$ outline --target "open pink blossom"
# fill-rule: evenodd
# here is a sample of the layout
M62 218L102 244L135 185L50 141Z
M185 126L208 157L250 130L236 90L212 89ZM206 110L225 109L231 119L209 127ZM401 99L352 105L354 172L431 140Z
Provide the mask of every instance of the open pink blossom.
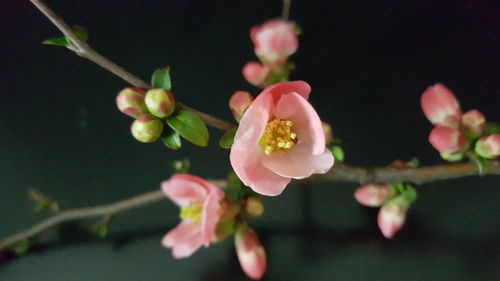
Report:
M220 206L219 202L224 198L224 192L214 185L198 177L188 174L176 174L161 184L161 187L166 196L181 208L180 216L183 221L165 235L162 241L163 246L173 249L172 253L175 258L181 258L188 257L203 245L207 247L209 246L215 231L216 226L219 220L220 216L219 212Z
M431 123L435 125L444 126L455 128L458 128L461 121L461 111L459 103L451 91L442 84L438 83L426 89L421 98L421 106L424 113Z
M315 173L327 173L333 165L334 160L331 152L325 148L325 139L321 121L315 110L307 100L311 89L307 83L302 81L277 83L264 89L252 103L243 116L235 136L230 155L231 164L234 170L243 183L251 188L256 192L264 195L275 196L280 194L292 179L304 179Z
M291 55L296 52L298 45L298 40L297 35L293 29L292 23L281 20L270 20L259 26L255 26L251 28L250 33L251 39L254 44L254 50L257 56L266 63L272 64L279 62L284 62Z

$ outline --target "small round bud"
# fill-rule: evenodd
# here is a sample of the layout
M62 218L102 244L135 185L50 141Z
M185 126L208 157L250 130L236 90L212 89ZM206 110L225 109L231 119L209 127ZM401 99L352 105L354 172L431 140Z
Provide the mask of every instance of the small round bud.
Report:
M139 140L138 141L146 143L153 142L160 137L163 129L163 123L159 119L154 116L150 114L143 114L136 120L132 124L131 128L131 132L135 139Z
M267 264L265 251L258 238L254 230L248 227L245 227L238 230L235 235L235 244L237 256L241 266L246 275L252 279L257 280L261 279L264 274L266 270Z
M475 148L475 152L479 155L485 158L492 159L500 156L500 134L490 134L492 135L485 136L479 139L476 144Z
M239 122L241 119L244 113L253 101L253 96L249 93L245 91L236 91L231 97L229 101L229 105L232 113L235 120Z
M116 100L116 104L119 110L125 114L134 118L138 118L142 114L148 112L145 104L144 100L146 93L142 89L130 87L124 89L117 95Z
M468 136L475 137L476 137L480 136L483 131L485 127L485 118L483 114L477 110L470 110L462 115L462 125L464 133Z
M378 216L378 226L385 238L392 238L403 226L406 219L406 216L409 205L409 203L401 197L398 197L384 204L379 211Z
M146 94L145 101L146 105L152 115L160 118L164 118L170 116L174 112L175 108L175 100L173 96L170 92L163 89L150 89Z
M369 184L363 185L357 188L354 194L355 199L361 204L365 206L374 207L380 206L385 202L392 198L396 193L396 192L392 186L386 183L371 183Z
M263 85L267 78L270 70L268 66L263 65L255 61L250 61L245 64L242 70L242 73L246 81L255 86L258 86Z
M264 212L264 206L260 198L258 197L248 197L245 202L245 203L244 207L247 214L253 217L261 217Z

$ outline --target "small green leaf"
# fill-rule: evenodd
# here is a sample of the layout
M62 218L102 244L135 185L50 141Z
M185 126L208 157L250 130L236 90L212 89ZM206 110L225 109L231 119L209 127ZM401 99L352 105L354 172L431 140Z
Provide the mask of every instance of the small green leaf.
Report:
M343 149L339 146L334 145L329 148L331 151L336 161L337 160L341 162L344 161L345 157L345 155Z
M100 223L98 223L92 226L92 230L97 236L101 238L105 238L107 236L108 232L108 230L107 225Z
M410 204L416 200L417 198L417 192L413 186L409 184L405 184L407 185L404 185L404 190L402 191L402 195L406 202L410 203Z
M190 165L190 160L186 158L184 159L172 161L169 163L170 167L174 170L175 173L186 173L189 171Z
M482 135L499 134L500 132L500 123L488 122L487 124L486 122L485 128Z
M158 88L163 89L169 91L171 90L171 86L170 67L165 67L167 68L163 68L155 70L152 76L151 81L152 88Z
M167 123L170 127L182 137L196 145L204 147L208 145L209 137L208 129L203 121L196 114L186 111L180 111L178 114L171 116L167 119Z
M43 41L42 44L46 45L50 45L59 46L67 47L69 43L67 39L64 37L58 37L56 38L51 38Z
M243 188L243 184L241 181L234 172L231 172L228 176L227 181L227 185L225 191L226 198L231 201L237 201L241 200L244 191Z
M51 211L55 212L59 211L59 206L58 202L53 199L34 189L29 189L27 193L28 193L28 197L34 202L34 212L37 213L44 211Z
M406 163L407 165L407 167L412 168L417 168L419 165L419 159L415 157L414 156L411 160Z
M225 132L223 136L221 138L219 142L219 145L223 148L229 148L232 146L236 132L237 128L233 128Z
M181 144L182 145L180 137L178 133L170 129L168 129L163 133L161 139L164 145L169 148L172 149L176 150L181 148Z
M30 248L30 244L29 240L25 239L20 241L13 247L13 251L14 251L17 256L23 255L28 252L29 248Z
M72 33L80 40L86 42L88 39L88 33L86 29L84 27L80 26L73 26L71 29Z

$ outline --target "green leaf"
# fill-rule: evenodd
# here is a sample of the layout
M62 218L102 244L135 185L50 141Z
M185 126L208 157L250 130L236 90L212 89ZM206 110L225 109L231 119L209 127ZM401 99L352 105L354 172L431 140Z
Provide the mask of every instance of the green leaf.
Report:
M412 168L418 168L418 167L420 163L419 164L419 159L415 157L414 156L411 160L406 163L407 165L407 167Z
M56 38L51 38L43 41L42 44L46 45L50 45L59 46L67 47L69 43L67 39L64 37L58 37Z
M27 253L30 247L30 243L29 240L25 239L20 241L13 247L13 251L19 256L24 254Z
M482 135L484 136L485 135L496 134L500 133L500 123L488 122L487 124L486 122L485 128Z
M233 201L240 201L244 192L243 188L243 184L236 174L232 171L228 176L227 181L227 185L225 191L225 195L228 200Z
M172 169L173 169L175 173L186 173L189 171L190 165L190 160L186 158L184 159L171 161L169 164Z
M99 223L92 225L92 230L97 236L101 238L105 238L106 237L108 233L108 229L106 224Z
M196 145L204 147L208 145L209 137L208 129L203 121L196 114L186 111L180 111L178 114L171 116L167 119L167 123L170 127L182 137Z
M182 143L181 142L180 135L176 132L170 129L168 129L163 133L161 139L164 145L169 148L172 149L176 150L181 148Z
M167 67L155 70L152 76L151 80L151 84L152 88L158 88L163 89L169 91L171 90L171 78L169 73L171 68Z
M402 193L402 195L407 202L411 204L413 202L417 199L417 192L413 186L409 184L406 184Z
M336 161L337 160L341 162L344 161L345 157L345 155L343 150L340 146L336 146L330 146L329 148L331 151Z
M86 42L88 39L88 33L86 29L84 27L80 26L73 26L71 29L72 33L80 40Z
M232 146L237 129L236 127L225 132L224 134L221 138L219 142L219 145L223 148L229 148Z
M488 173L489 163L488 159L485 158L478 155L473 155L469 158L476 164L478 171L479 175L482 176Z

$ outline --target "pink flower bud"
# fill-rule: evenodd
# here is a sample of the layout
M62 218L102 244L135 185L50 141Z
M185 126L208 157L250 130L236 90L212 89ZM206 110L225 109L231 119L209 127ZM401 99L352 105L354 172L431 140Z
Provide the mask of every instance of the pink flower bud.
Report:
M277 65L284 63L289 56L296 52L298 45L298 39L293 27L292 23L281 20L270 20L259 26L255 26L251 28L250 33L251 38L254 44L254 50L257 56L266 63Z
M144 100L146 93L142 89L130 87L124 89L117 95L116 100L116 104L119 110L125 114L135 118L139 117L142 113L148 113Z
M235 235L235 243L237 255L241 266L246 275L252 279L257 280L261 279L266 269L266 255L264 249L260 243L258 238L254 230L248 227L238 230Z
M170 116L174 112L175 108L175 100L173 96L170 92L163 89L152 89L147 92L145 99L146 106L153 115L160 118L164 118Z
M146 143L153 142L160 137L163 129L163 123L159 119L154 116L150 114L143 114L137 119L133 122L131 128L131 132L135 139L139 140L138 141Z
M249 93L245 91L236 91L231 97L229 101L229 105L232 113L235 120L239 122L241 119L243 115L252 102L253 100L253 96Z
M376 207L381 205L385 202L393 197L396 193L393 187L386 183L371 183L366 185L363 185L357 188L354 194L355 199L361 204L367 206L372 207Z
M425 115L432 124L457 128L461 120L461 110L458 102L451 91L441 84L439 83L426 89L421 98L421 106Z
M325 142L327 142L333 139L333 134L332 130L331 125L325 122L322 122L323 131L325 136Z
M429 136L429 141L434 148L440 152L451 154L464 151L468 146L468 142L465 136L455 129L448 127L440 126L436 126L431 132Z
M409 203L402 198L398 197L384 204L379 211L378 216L378 226L385 238L391 238L401 229L404 224L406 218L406 214L409 206Z
M258 197L248 197L245 202L245 210L248 215L255 217L261 217L264 212L264 206L260 198Z
M483 114L477 110L471 110L462 115L462 122L464 133L471 136L476 137L480 135L483 131L485 127L485 118Z
M269 73L270 69L266 66L259 63L255 61L250 61L245 64L242 70L242 73L246 81L253 85L258 86L262 85L265 81Z
M475 148L475 152L479 155L485 158L492 159L500 156L500 134L490 134L492 135L485 136L479 139L476 144Z

